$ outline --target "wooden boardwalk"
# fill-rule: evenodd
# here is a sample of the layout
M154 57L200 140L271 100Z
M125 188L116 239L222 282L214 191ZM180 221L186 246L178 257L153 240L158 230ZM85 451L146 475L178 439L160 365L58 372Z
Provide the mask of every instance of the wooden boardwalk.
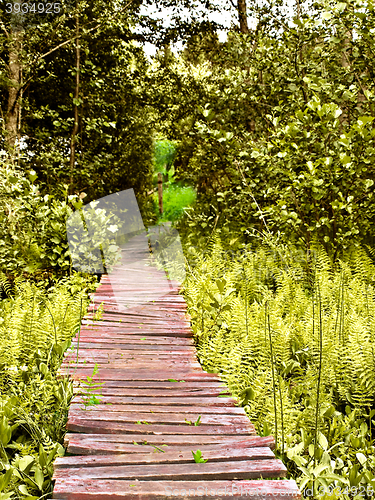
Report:
M217 375L204 372L198 362L183 298L178 292L178 284L167 280L165 273L147 265L148 254L138 236L126 246L121 264L108 276L104 276L94 297L95 307L104 301L104 313L101 320L93 322L91 312L84 318L80 336L78 364L75 351L66 356L60 372L74 378L76 395L71 406L68 419L66 441L68 455L55 461L53 498L61 500L106 500L184 498L230 499L236 496L253 499L295 499L302 497L294 481L285 479L286 469L282 462L276 459L271 449L274 445L273 436L259 437L242 408L237 407ZM103 384L96 392L97 404L88 405L89 397L81 394L88 376ZM195 463L192 453L199 449L207 463ZM99 372L92 376L96 364Z

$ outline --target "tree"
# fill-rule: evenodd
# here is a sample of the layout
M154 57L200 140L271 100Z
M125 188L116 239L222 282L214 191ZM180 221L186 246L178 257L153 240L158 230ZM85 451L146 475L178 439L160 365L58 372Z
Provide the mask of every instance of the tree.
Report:
M147 186L151 181L151 163L153 132L153 124L144 85L147 62L141 49L136 43L153 40L160 46L199 31L199 10L194 11L191 22L179 23L178 10L182 3L192 8L197 2L168 1L156 2L156 7L169 6L175 10L176 23L167 29L151 16L141 15L140 8L143 0L109 1L78 0L73 7L63 0L61 13L46 20L38 16L39 25L26 23L22 49L16 44L12 50L11 15L3 11L2 31L5 35L0 42L0 55L4 77L1 88L2 114L5 122L3 142L10 153L14 153L15 123L18 119L18 133L26 138L27 150L19 162L21 169L35 168L47 191L70 184L70 192L78 193L83 190L91 197L101 196L116 189L136 187L140 194L148 191ZM6 61L12 55L14 79L9 77L10 68ZM23 81L14 64L22 65ZM22 96L22 123L19 112ZM4 103L8 106L12 113L5 112Z
M247 15L246 0L238 0L237 3L238 16L239 16L240 29L241 33L247 34L249 31L247 20Z
M259 18L258 27L245 38L235 32L228 35L228 41L222 45L213 65L207 58L194 72L187 91L176 86L170 93L180 105L173 113L178 117L178 109L185 110L184 118L170 125L174 129L180 128L178 149L187 161L177 160L180 175L199 188L197 214L221 214L218 226L227 226L229 231L250 234L257 231L279 231L283 238L307 249L311 248L313 240L319 240L334 259L350 245L363 241L374 235L375 207L372 194L375 180L373 139L374 135L375 102L373 41L371 35L375 30L375 18L371 3L338 3L330 12L320 3L309 9L300 8L300 15L290 19L276 12L271 5L266 8L251 7L252 15ZM187 107L192 101L199 102L200 106ZM356 36L348 37L354 31Z

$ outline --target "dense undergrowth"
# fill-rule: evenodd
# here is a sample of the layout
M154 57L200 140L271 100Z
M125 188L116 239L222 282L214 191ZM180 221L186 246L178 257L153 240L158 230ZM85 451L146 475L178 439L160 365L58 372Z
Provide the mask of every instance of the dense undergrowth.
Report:
M69 348L72 339L79 330L82 317L85 313L89 301L87 291L95 289L94 280L78 274L61 279L51 286L45 281L28 281L16 278L13 284L9 283L3 274L1 284L8 297L0 301L0 464L1 472L0 478L0 500L27 498L33 500L50 497L52 490L51 478L53 473L53 461L56 456L64 455L63 441L69 404L73 394L72 383L65 377L58 377L57 372L61 364L64 352Z
M155 214L158 216L158 222L176 221L183 216L186 208L193 205L196 200L196 191L192 186L186 185L181 181L177 181L175 177L175 171L173 163L176 156L176 148L173 142L166 139L155 141L154 156L154 183L155 189L153 201ZM158 179L157 174L162 172L163 182L163 213L159 214L158 194L156 188Z
M345 258L334 265L320 247L308 257L284 245L264 244L255 250L248 244L233 251L215 238L204 254L191 250L190 269L184 288L196 340L199 359L205 369L219 373L247 413L261 435L274 434L277 445L277 454L287 464L289 476L296 479L301 489L315 487L314 497L321 498L318 488L337 487L336 493L325 497L348 499L370 497L375 483L375 449L373 441L375 382L374 330L375 326L375 267L365 249L357 248L347 253Z

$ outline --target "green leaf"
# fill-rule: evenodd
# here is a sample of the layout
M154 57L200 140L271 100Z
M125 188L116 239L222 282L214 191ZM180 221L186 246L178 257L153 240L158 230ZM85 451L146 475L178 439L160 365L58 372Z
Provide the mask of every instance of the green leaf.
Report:
M30 496L28 491L26 485L22 485L18 486L19 491L24 495L26 496Z
M9 493L0 493L0 500L9 500L13 497L14 493L15 492L11 492Z
M26 455L19 460L19 464L18 466L20 470L27 473L27 470L29 470L34 462L35 462L35 458L33 456L27 455Z
M39 462L42 467L45 467L47 464L47 455L41 443L39 446Z
M192 454L196 463L203 463L207 462L207 459L203 459L201 450L198 449L196 452L192 451Z
M46 364L42 362L39 366L39 370L42 374L46 376L47 375L49 371L47 366Z
M223 291L224 293L224 289L227 282L225 278L221 279L217 279L216 282L217 287L222 295Z
M12 468L9 468L5 473L0 476L0 492L4 491L7 487L10 481L13 474L13 472Z
M42 490L43 489L44 477L42 470L39 468L37 468L35 472L35 481L37 484L40 490Z
M80 98L73 98L73 104L76 106L80 106L83 102L84 101Z
M0 422L0 440L2 444L4 447L10 442L12 435L12 428L8 423L8 419L4 416L3 416Z
M343 12L347 6L347 3L341 2L339 2L336 6L336 8L340 11L338 12Z
M240 395L243 400L242 403L243 405L247 405L249 402L250 401L254 400L255 394L254 389L253 391L252 387L249 387L242 391Z
M32 169L29 173L29 180L32 182L34 182L37 178L38 177L35 171L33 170Z
M333 16L334 15L330 12L328 11L324 11L326 12L323 12L322 17L324 20L328 20L332 18Z
M356 453L356 456L362 466L363 465L366 463L367 459L367 458L363 453L359 452L360 453Z
M321 446L324 450L327 450L328 448L328 442L325 436L319 431L318 436L318 441Z

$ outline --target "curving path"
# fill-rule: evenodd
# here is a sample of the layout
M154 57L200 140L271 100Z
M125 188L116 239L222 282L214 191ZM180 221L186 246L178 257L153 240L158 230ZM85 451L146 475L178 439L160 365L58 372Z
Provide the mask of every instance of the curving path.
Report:
M125 246L122 261L110 275L103 276L101 283L93 298L95 309L103 302L104 312L101 321L93 321L91 312L84 319L80 335L78 365L75 351L67 354L61 369L61 374L69 374L75 381L75 396L69 412L66 441L68 455L55 461L53 498L60 500L137 500L173 498L188 499L197 497L211 499L243 498L284 500L302 498L295 481L282 479L286 474L286 468L273 454L274 441L272 436L258 437L243 408L237 407L217 375L204 372L198 362L183 298L178 292L178 284L168 280L164 272L148 265L149 252L142 236L136 236ZM198 449L207 463L195 463L193 455ZM73 343L77 348L77 337Z

